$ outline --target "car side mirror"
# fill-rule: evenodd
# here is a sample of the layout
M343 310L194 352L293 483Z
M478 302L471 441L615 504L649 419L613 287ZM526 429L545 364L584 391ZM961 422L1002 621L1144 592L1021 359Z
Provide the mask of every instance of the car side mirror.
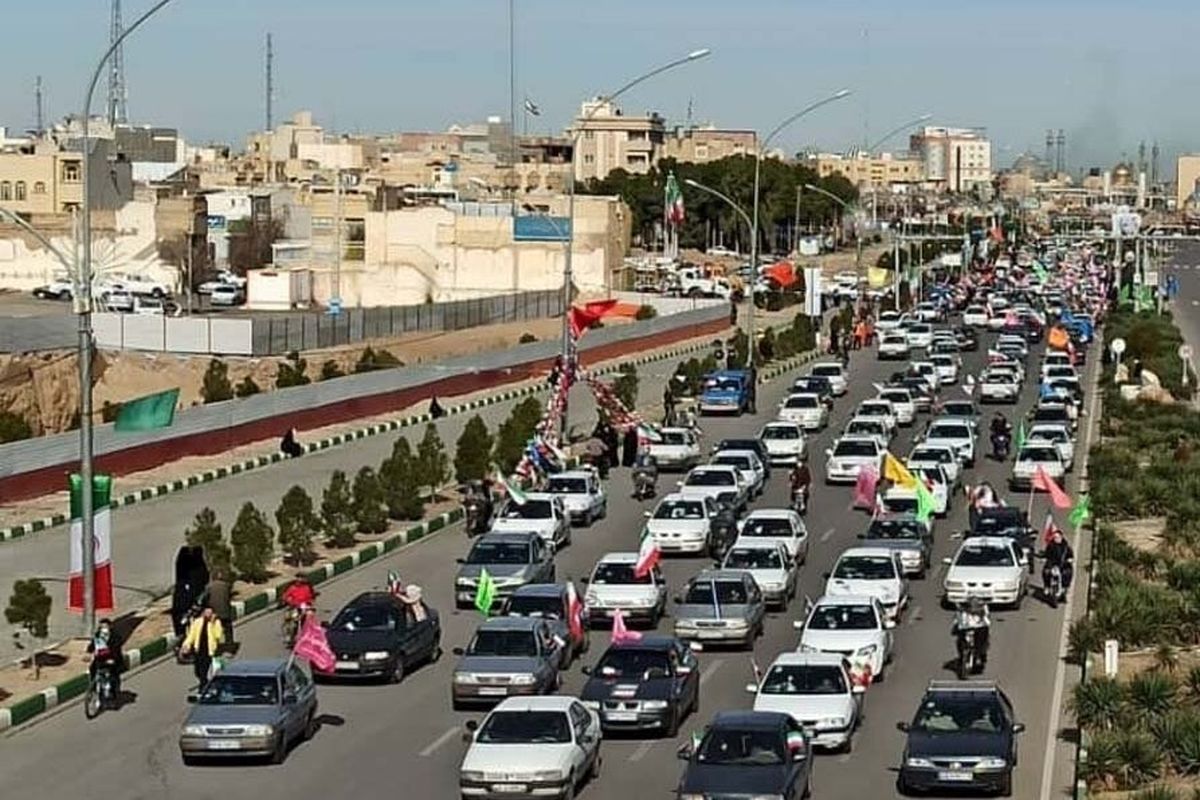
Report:
M907 722L900 721L902 722L898 722L896 726L898 730L905 733L909 732L911 725Z
M746 693L751 694L757 694L758 688L756 684L752 683L745 684L745 689Z
M801 631L805 628L805 622L801 620L794 620L792 624L794 630Z
M676 481L676 483L675 485L680 488L684 487L683 486L683 481Z
M693 754L693 748L690 743L686 743L678 748L677 753L677 758L681 760L690 760Z
M477 731L478 727L478 722L475 720L470 720L465 723L465 727L468 732L472 734Z
M952 563L953 559L950 557L945 557L941 560L943 564L948 566L953 564Z
M886 619L884 622L884 629L890 630L896 628L896 621L892 619Z
M1015 734L1020 734L1024 732L1026 728L1025 724L1020 722L1012 724L1012 732Z
M652 513L650 510L646 510L644 511L643 512L643 516L648 519L652 517Z
M457 656L462 656L466 653L462 647L456 647L452 649L452 653Z
M195 692L189 692L186 697L186 702L189 704L194 704L198 702L198 694Z
M466 563L466 559L462 557L460 557L455 559L456 563L460 564L461 565Z
M294 705L298 700L297 695L293 692L286 692L283 696L283 704L287 706Z

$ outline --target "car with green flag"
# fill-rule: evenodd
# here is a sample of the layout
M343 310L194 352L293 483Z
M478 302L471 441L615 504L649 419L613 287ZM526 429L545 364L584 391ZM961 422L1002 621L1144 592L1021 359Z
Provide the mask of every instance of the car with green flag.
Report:
M492 617L481 622L467 648L456 648L452 651L460 659L453 672L451 697L454 710L476 705L490 705L511 696L551 694L561 686L560 666L563 661L562 648L568 644L555 635L549 623L544 619L521 617Z
M478 604L481 585L491 585L492 603L502 601L523 585L541 583L554 583L556 574L553 549L535 532L492 532L476 538L466 558L457 559L460 565L455 580L455 602L457 608L470 608Z

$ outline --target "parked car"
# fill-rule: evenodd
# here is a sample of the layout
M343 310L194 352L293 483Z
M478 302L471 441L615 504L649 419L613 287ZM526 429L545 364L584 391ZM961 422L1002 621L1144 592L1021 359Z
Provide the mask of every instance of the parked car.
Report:
M838 654L806 652L785 653L776 658L758 684L747 684L746 691L754 695L753 710L780 712L788 715L810 733L812 746L850 753L852 737L862 718L861 696L866 686L852 682L845 658Z
M676 791L677 798L715 798L728 795L731 788L745 797L808 798L811 794L812 749L809 736L798 721L784 713L760 711L720 711L699 737L697 745L685 744L677 753L687 764Z
M1008 605L1019 609L1027 590L1026 562L1024 555L1014 541L1007 537L978 536L962 541L954 557L943 559L948 568L943 581L943 598L946 605L952 608L972 597L978 597L990 605Z
M40 299L69 300L73 299L74 289L73 282L66 276L54 276L49 283L32 289L33 296Z
M784 609L795 595L798 583L798 566L782 543L756 540L748 538L735 541L719 565L720 569L727 571L739 570L749 573L760 589L767 604Z
M590 626L609 625L612 618L619 609L630 623L641 622L654 629L665 612L667 593L666 581L658 565L641 576L635 574L638 552L617 552L603 555L595 566L589 578L582 580L587 586L585 598L585 618Z
M475 539L467 556L458 560L460 566L455 579L455 599L457 608L471 608L474 603L479 577L485 569L494 582L497 599L503 600L524 584L553 583L555 579L555 567L552 548L535 532L514 532L500 533L492 532Z
M455 710L482 704L491 705L508 696L554 693L561 684L562 647L567 646L555 639L547 620L518 617L490 617L480 624L467 648L455 648L453 652L459 659L452 676L451 701Z
M590 527L595 520L605 518L607 514L607 497L602 483L596 471L591 469L571 470L551 475L547 481L546 492L560 498L571 522Z
M681 639L706 642L737 643L747 649L752 649L756 638L761 635L766 614L766 604L761 591L750 574L744 571L704 570L690 580L682 593L675 598L674 634Z
M239 305L244 301L244 294L242 290L235 286L231 285L220 285L212 288L209 301L210 305L216 307L231 307Z
M805 621L794 621L794 627L801 631L797 652L834 654L866 668L873 681L881 681L893 656L895 621L891 619L877 597L872 595L852 595L822 596L810 606Z
M582 703L597 713L604 731L652 731L668 738L676 737L681 720L699 709L700 673L698 661L686 643L675 637L650 634L635 642L624 642L611 644L595 666L582 668L588 679L580 693Z
M563 499L555 494L543 492L529 492L521 503L511 499L501 507L493 524L493 532L532 531L537 533L556 550L570 545L571 537L570 523Z
M122 289L111 289L103 295L104 306L108 311L113 312L129 313L133 312L135 306L134 301L134 295L129 291Z
M383 679L398 684L413 667L438 659L441 651L441 626L438 612L426 604L424 617L418 620L410 605L402 602L390 592L367 592L360 594L343 607L327 626L327 640L336 657L334 669L326 674L314 669L314 678L333 677L341 679Z

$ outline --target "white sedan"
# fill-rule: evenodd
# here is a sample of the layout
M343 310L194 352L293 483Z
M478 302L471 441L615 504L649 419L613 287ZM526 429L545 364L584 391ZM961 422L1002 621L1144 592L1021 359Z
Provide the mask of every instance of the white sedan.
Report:
M660 430L658 441L649 441L648 452L655 460L661 470L688 470L700 463L702 456L701 448L696 433L689 428L666 427Z
M833 395L838 396L844 395L848 389L848 379L845 368L839 363L830 363L826 362L813 365L809 372L812 376L824 377L829 380Z
M1059 450L1056 445L1046 442L1033 443L1027 441L1017 454L1009 482L1011 491L1033 490L1033 481L1039 467L1048 476L1061 486L1066 469Z
M763 492L766 480L766 468L759 458L756 452L748 450L720 450L710 460L710 464L731 466L739 470L747 486L751 497L760 496Z
M960 420L939 418L932 421L924 436L925 443L951 446L968 469L975 466L977 453L976 440L974 429L967 423Z
M750 541L776 543L782 544L795 563L802 564L807 560L808 544L808 537L805 525L799 514L790 509L755 509L739 525L739 541Z
M1026 443L1045 443L1052 444L1058 449L1065 471L1069 472L1073 469L1074 441L1067 425L1052 423L1040 423L1032 426L1026 439Z
M897 424L904 426L911 425L914 421L916 414L916 404L909 389L900 387L883 387L879 392L877 399L885 400L890 403L894 412Z
M894 639L892 631L896 626L876 596L847 594L836 596L823 596L813 604L804 622L796 621L793 626L802 631L798 648L799 652L813 652L836 653L850 661L866 665L875 679L881 677L892 659Z
M882 360L898 360L908 358L910 350L909 340L903 332L892 332L880 334L877 347L877 359Z
M783 653L771 664L760 684L747 684L747 692L755 695L753 710L785 713L811 731L813 746L848 752L851 748L852 736L862 718L861 694L865 691L865 687L852 681L844 659L840 654L816 653Z
M577 523L589 528L594 521L607 516L607 499L604 487L596 472L590 468L559 473L550 476L547 485L547 491L561 498L572 523Z
M728 550L720 566L724 570L735 570L749 572L762 592L764 603L785 609L796 592L798 579L798 566L782 543L762 539L739 538Z
M818 395L810 393L799 393L789 395L779 406L777 417L780 421L791 422L799 424L807 431L815 431L824 428L828 421L828 409L822 402Z
M1011 537L970 537L963 541L954 557L943 559L948 568L943 583L944 602L950 607L965 602L971 597L978 597L989 604L1020 606L1027 589L1027 573L1023 553L1019 553Z
M982 327L986 326L989 318L988 311L984 306L978 305L970 305L964 311L962 315L962 320L964 325L975 327Z
M874 435L862 437L843 437L836 441L834 446L826 451L827 459L825 470L825 483L852 483L856 481L861 470L865 467L879 465L885 449Z
M875 399L862 402L854 415L859 418L877 419L884 423L888 429L894 433L898 423L898 417L894 406L890 401L882 399Z
M909 457L906 465L911 469L917 469L927 466L940 466L945 473L948 480L956 487L962 476L962 466L956 450L952 447L944 444L924 443L914 448Z
M906 328L905 335L910 349L926 349L932 345L933 328L930 324L923 322L915 322Z
M888 616L893 620L898 618L908 601L908 583L904 576L900 553L893 549L866 546L847 549L841 555L827 577L824 594L828 596L865 595L878 599Z
M806 444L804 430L799 424L790 422L769 422L759 432L759 438L766 449L768 457L773 464L794 464L806 459Z

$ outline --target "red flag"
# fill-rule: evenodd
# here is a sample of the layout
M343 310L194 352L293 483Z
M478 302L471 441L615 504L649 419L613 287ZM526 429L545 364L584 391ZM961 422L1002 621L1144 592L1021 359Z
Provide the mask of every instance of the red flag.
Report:
M572 306L569 312L569 326L573 337L577 339L589 328L602 318L614 310L618 301L614 299L586 303L583 307Z
M1042 467L1038 465L1033 478L1032 485L1033 489L1047 492L1054 507L1061 509L1069 509L1072 505L1071 499L1045 471Z
M614 612L611 640L612 644L617 645L628 643L638 642L643 638L641 632L631 631L627 629L624 619L624 612L619 609Z
M583 608L572 580L567 582L567 613L569 629L573 639L581 642L584 637L583 622L582 618Z
M1049 544L1053 533L1057 527L1054 522L1052 513L1048 511L1043 528L1043 545Z
M328 643L325 631L317 622L313 614L307 614L301 630L297 637L293 651L293 655L308 660L313 667L322 672L332 672L335 666L336 658Z
M872 466L865 466L860 469L856 482L853 496L852 507L864 509L874 512L876 503L876 490L879 478L878 470Z
M787 262L779 262L764 270L764 274L776 282L782 288L786 288L796 283L797 279L793 265Z

